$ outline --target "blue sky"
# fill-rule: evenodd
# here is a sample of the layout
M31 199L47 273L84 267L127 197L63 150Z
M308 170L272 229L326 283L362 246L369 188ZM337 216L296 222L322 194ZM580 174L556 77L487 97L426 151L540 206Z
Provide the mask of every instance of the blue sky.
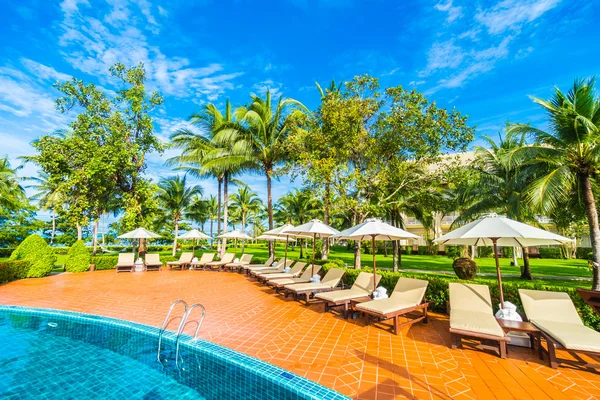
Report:
M144 61L148 72L149 86L165 95L165 106L156 113L157 134L164 140L175 130L186 125L187 116L209 100L221 105L227 97L236 105L245 103L250 92L262 94L267 90L298 99L310 108L316 107L319 97L314 84L348 79L365 72L380 78L382 86L416 87L442 107L455 107L470 117L470 123L477 126L477 135L496 135L507 120L543 124L543 116L527 96L549 97L554 84L566 90L574 79L597 74L600 56L597 45L600 36L599 11L592 2L559 0L444 1L290 0L270 1L220 0L153 2L149 0L93 0L37 1L4 0L0 20L0 153L13 158L33 152L29 144L34 138L65 126L73 116L56 113L53 101L58 94L51 85L72 76L93 82L110 91L115 83L108 75L108 67L118 61L131 65ZM168 150L163 156L149 156L149 173L153 176L172 174L162 161L174 153ZM266 181L260 176L243 177L264 198ZM273 187L275 199L292 187L286 177ZM206 194L216 194L216 183L202 180ZM24 175L36 173L31 165L20 172Z

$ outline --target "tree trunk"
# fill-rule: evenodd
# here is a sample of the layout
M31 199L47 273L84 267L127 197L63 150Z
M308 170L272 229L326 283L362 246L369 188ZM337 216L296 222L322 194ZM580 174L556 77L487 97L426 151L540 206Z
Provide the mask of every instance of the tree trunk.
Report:
M82 240L82 226L78 223L76 224L77 232L77 240Z
M523 267L521 277L521 279L531 280L533 279L531 273L529 258L528 248L526 247L522 247L523 259Z
M517 251L517 247L513 247L513 263L515 267L516 267L520 266L518 264Z
M330 204L331 190L329 181L325 183L324 204L323 202L324 207L323 222L328 225L329 224ZM322 253L321 260L328 260L330 245L329 240L323 239L322 244Z
M175 220L174 232L175 234L173 245L172 254L173 257L175 257L177 249L177 245L178 229L179 225L178 224L178 220Z
M102 247L106 246L105 245L105 213L103 213L101 217L102 227Z
M210 234L211 240L210 245L212 250L214 244L213 233L213 222L214 222L212 218L211 217L210 224Z
M579 175L580 187L582 192L587 219L590 232L590 239L592 250L592 259L593 275L592 290L600 290L600 230L598 218L598 214L592 189L592 185L590 177L585 175Z
M299 258L302 259L303 257L303 246L301 242L299 244L299 253L300 251ZM304 239L299 239L297 240L301 241Z
M394 240L393 242L392 240L392 247L393 267L393 271L397 273L399 266L399 260L401 261L400 256L401 258L400 243L398 240ZM391 220L392 226L398 227L398 217L397 212L393 211L391 216Z
M241 219L241 232L242 234L245 233L245 214L246 213L242 212ZM245 240L242 240L241 251L242 254L244 254L245 244Z
M354 258L354 265L356 269L360 269L361 267L361 242L359 241L355 241Z
M94 221L93 232L93 247L92 254L95 256L97 252L97 246L98 242L97 238L98 234L98 229L99 223L98 219L95 219Z
M224 173L223 184L223 234L227 233L228 229L228 191L229 177L228 173ZM222 258L226 251L227 239L223 238L221 248L220 258Z
M139 249L138 256L141 257L145 257L145 256L147 252L147 240L145 239L139 239Z
M273 215L272 192L272 185L271 178L272 168L266 166L265 170L267 182L267 198L268 216L269 230L274 229L273 220ZM272 241L268 241L269 258L274 256L274 249Z
M52 210L52 229L51 233L50 246L51 244L52 246L55 235L56 227L56 213L54 207Z
M217 236L219 236L221 232L221 219L222 199L221 195L222 191L222 186L223 180L220 176L217 180L218 180L218 199L217 220ZM216 249L218 254L220 255L220 242L221 241L217 240L217 247Z

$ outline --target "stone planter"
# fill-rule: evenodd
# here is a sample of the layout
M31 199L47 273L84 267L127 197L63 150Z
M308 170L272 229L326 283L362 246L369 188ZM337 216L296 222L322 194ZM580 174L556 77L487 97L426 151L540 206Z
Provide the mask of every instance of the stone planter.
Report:
M478 266L474 261L469 258L463 257L456 259L453 263L453 268L455 272L459 279L467 280L471 280L475 278L478 271Z

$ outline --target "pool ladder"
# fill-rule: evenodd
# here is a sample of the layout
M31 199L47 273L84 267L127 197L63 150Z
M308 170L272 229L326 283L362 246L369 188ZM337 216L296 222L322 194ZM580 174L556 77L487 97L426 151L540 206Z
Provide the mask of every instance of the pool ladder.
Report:
M167 313L159 332L159 336L157 354L157 359L160 363L160 354L163 335L169 322L169 318L174 308L179 304L183 304L184 311L176 333L176 356L175 354L176 367L179 363L179 344L181 335L191 313L194 309L199 307L202 311L201 318L195 321L197 326L192 340L196 340L206 314L205 308L201 303L196 303L189 307L185 301L180 299L174 302Z

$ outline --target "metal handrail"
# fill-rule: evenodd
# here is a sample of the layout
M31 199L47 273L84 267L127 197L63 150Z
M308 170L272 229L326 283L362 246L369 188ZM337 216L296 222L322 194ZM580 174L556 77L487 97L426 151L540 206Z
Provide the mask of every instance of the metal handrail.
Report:
M188 307L185 301L180 299L174 302L171 306L161 326L159 333L159 337L157 353L157 359L160 363L160 353L161 347L162 337L166 328L170 316L174 308L177 304L182 303L184 307L184 313L182 317L182 323L186 317L188 311ZM182 324L180 323L178 330L181 328Z
M193 341L197 339L197 335L203 323L206 314L205 307L199 303L195 303L188 309L186 311L179 326L176 337L176 354L175 356L176 366L178 366L179 358L179 351L180 337L181 335L187 320L194 308L199 307L202 309L202 313L201 317L199 321L197 321L197 326L193 337Z

